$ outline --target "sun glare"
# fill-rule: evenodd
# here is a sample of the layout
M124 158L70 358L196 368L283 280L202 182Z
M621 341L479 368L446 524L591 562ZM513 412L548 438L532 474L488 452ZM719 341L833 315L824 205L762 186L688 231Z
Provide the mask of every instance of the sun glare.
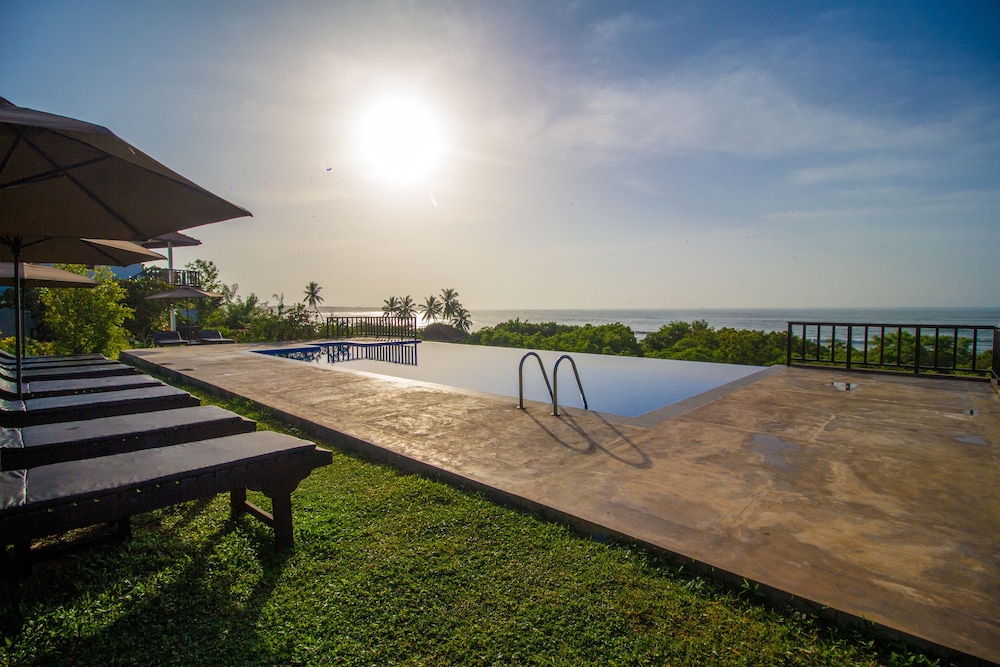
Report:
M397 95L382 98L367 108L362 117L358 134L358 146L361 158L369 174L376 179L396 185L410 186L424 184L434 172L444 152L445 143L440 123L431 109L418 99Z

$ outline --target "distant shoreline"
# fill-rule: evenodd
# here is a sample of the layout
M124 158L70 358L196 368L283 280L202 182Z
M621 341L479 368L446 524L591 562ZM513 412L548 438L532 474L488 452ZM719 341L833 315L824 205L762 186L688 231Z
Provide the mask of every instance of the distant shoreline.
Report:
M620 323L629 327L639 336L644 336L673 321L691 322L697 320L706 320L711 327L772 331L786 330L788 321L811 321L878 324L914 324L1000 326L1000 306L971 308L967 307L818 308L676 309L494 309L472 310L473 331L515 319L537 323L544 322L581 326ZM323 314L378 316L382 314L380 308L347 307L320 307Z

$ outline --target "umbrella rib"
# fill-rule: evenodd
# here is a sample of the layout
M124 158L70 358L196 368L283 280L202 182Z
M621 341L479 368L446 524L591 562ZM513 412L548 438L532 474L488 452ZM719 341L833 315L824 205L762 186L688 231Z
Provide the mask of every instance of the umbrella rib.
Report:
M22 126L18 130L16 139L12 143L3 160L0 164L0 173L1 175L15 152L23 137L26 129Z
M110 159L109 155L102 155L102 156L81 162L55 169L45 173L35 175L11 182L0 184L0 190L4 190L19 187L57 178L64 175L68 176L67 172Z

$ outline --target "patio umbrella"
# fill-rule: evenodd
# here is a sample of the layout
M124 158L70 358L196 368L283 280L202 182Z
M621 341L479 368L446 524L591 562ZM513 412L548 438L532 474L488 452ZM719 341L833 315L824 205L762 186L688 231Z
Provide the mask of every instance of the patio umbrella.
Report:
M223 295L191 286L184 286L176 289L147 296L146 299L158 299L185 300L195 298L222 298ZM175 330L175 323L171 317L171 330Z
M144 241L163 234L223 220L251 215L245 209L230 203L195 184L135 148L104 127L65 117L16 106L0 97L0 234L16 238L87 237Z
M212 292L191 286L185 286L169 291L155 294L145 297L147 299L179 299L202 298L222 298L224 295Z
M101 284L91 278L49 266L26 263L22 263L19 272L21 287L75 288L91 288ZM0 262L0 286L15 286L13 262Z
M125 142L107 128L82 121L17 106L0 97L0 247L5 247L15 265L23 260L83 262L87 260L46 254L58 238L95 238L143 241L163 234L223 220L251 215L248 211L226 201L190 181ZM18 392L20 396L20 364L18 360Z
M178 232L174 232L158 236L142 243L143 247L150 248L167 248L169 284L174 284L173 259L173 247L192 247L201 245L202 241ZM175 312L171 307L170 314L170 329L175 331Z
M21 262L59 262L91 265L124 266L139 263L166 259L162 254L127 241L117 240L55 237L23 245L18 254ZM4 242L5 237L0 232L0 261L13 261L14 254L10 246Z

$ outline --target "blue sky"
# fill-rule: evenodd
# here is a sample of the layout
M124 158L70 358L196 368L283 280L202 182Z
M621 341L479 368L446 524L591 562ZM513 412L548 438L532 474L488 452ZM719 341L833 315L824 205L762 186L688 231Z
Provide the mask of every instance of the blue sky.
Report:
M0 5L0 95L20 105L100 123L170 167L254 213L254 217L191 230L205 245L175 252L178 265L200 256L220 266L222 280L270 301L275 293L297 302L309 280L321 283L327 306L379 305L388 295L423 297L452 286L468 308L997 306L1000 281L1000 6L995 3L491 2L70 2L8 0ZM378 100L406 98L418 105L441 138L433 162L407 183L383 179L359 146L359 129ZM432 129L376 130L403 143Z

